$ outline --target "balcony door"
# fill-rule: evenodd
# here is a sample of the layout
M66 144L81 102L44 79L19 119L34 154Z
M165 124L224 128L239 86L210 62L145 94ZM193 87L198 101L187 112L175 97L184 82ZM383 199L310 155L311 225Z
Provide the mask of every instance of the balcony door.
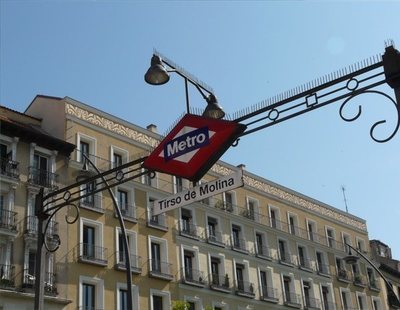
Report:
M83 254L85 257L94 258L95 256L95 228L90 226L85 225L83 228Z

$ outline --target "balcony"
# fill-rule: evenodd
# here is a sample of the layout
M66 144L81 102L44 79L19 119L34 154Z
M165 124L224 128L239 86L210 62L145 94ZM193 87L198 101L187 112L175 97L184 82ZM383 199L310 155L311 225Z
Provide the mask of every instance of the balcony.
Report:
M0 158L0 174L7 177L18 180L19 178L19 170L18 168L19 162L11 160L7 158Z
M246 254L250 253L247 251L246 240L244 239L239 238L231 237L231 246L232 250Z
M162 214L154 216L149 216L147 222L147 226L149 227L158 229L166 232L167 230L168 232L168 227L166 224L166 218L165 214Z
M323 276L330 277L330 266L326 264L324 264L318 263L317 266L317 272L318 274Z
M223 241L223 236L221 232L209 229L208 227L207 229L207 242L210 244L216 245L221 247L225 247L225 243Z
M314 270L312 262L313 261L307 258L298 257L298 264L299 268L306 271L313 272Z
M14 280L15 276L15 267L14 265L0 264L0 288L9 289L13 289L15 288L15 284Z
M256 256L260 258L268 260L272 260L273 258L271 249L267 247L263 246L259 247L257 246L255 249Z
M130 205L126 204L122 206L120 206L120 210L122 215L125 220L136 223L137 221L136 215L135 212L135 207L134 205Z
M261 288L261 300L270 302L277 303L279 302L279 299L278 290L275 288L263 285Z
M359 287L366 287L367 285L366 277L363 275L359 273L355 273L353 279L353 284Z
M38 230L38 220L36 216L28 216L24 219L26 220L26 224L25 237L28 238L37 238ZM52 220L48 225L46 233L46 237L50 239L53 239L58 233L58 222Z
M50 272L45 272L44 277L44 294L52 296L56 296L58 294L56 284L56 276L54 273ZM25 269L23 273L24 275L22 283L22 288L26 290L26 289L34 291L36 283L35 276L31 270Z
M142 270L142 261L140 256L134 255L131 254L130 256L131 272L133 273L140 274ZM115 264L115 269L125 271L126 269L125 251L117 251L115 256L117 261L116 266Z
M197 226L193 224L186 220L180 220L179 223L179 232L181 236L183 236L198 240L199 239L197 230L198 232Z
M338 280L346 283L350 283L352 282L351 279L352 279L351 272L344 269L339 269L337 272L337 278Z
M370 279L368 282L369 289L373 291L379 292L380 290L379 282L378 281L374 279Z
M204 273L201 271L194 269L184 267L186 268L182 268L181 273L181 282L187 284L194 286L200 287L204 287L205 285Z
M291 257L293 256L287 253L279 253L279 263L284 265L292 267L296 265L296 261L295 257Z
M234 211L234 205L232 203L221 201L223 200L216 200L215 203L215 208L225 211L230 212L230 213Z
M39 186L53 189L57 187L56 186L58 179L58 175L54 173L48 171L35 168L31 166L31 167L28 168L28 182L31 184Z
M171 270L172 264L168 263L169 262L164 262L152 259L149 259L149 263L150 269L149 274L151 277L170 281L173 280L173 276L171 272Z
M1 209L0 212L0 229L1 231L5 231L7 233L16 234L17 232L16 219L17 212Z
M295 308L301 308L302 305L301 300L301 296L298 294L289 292L285 292L284 304L287 306Z
M107 260L108 255L107 254L107 249L103 247L97 246L93 244L85 243L82 243L78 244L78 261L83 263L87 263L102 266L107 266L108 261Z
M326 302L328 301L324 302L323 301L324 310L332 310L336 309L336 303L330 302Z
M255 214L254 210L252 210L245 208L241 208L240 212L239 212L241 216L245 217L246 218L254 221L256 217Z
M102 196L97 194L93 194L93 195L88 196L81 199L79 205L79 207L102 213L104 213L104 211L102 205Z
M235 291L238 296L240 296L250 298L254 298L255 296L253 283L245 281L238 280L236 283L235 287Z
M317 310L321 309L321 303L319 299L311 298L312 297L307 297L305 298L304 299L304 308L302 309L313 310Z
M231 291L230 284L230 280L228 274L224 275L226 276L221 275L214 273L216 274L210 274L209 277L209 284L211 289L217 291L225 293L230 293Z

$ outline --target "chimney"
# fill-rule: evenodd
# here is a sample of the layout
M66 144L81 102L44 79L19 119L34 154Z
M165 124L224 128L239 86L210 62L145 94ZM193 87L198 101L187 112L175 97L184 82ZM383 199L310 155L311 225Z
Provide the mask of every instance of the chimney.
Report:
M246 165L244 164L240 164L236 166L239 168L245 170L246 169Z
M157 126L153 124L149 124L146 128L148 128L146 129L154 133L157 133Z

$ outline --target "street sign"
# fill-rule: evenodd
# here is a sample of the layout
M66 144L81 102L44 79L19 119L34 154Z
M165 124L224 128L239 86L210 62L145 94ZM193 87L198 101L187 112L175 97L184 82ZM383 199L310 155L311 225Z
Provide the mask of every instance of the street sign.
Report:
M235 173L197 186L193 188L182 191L174 195L169 196L165 198L154 201L152 215L157 215L189 204L215 195L224 192L243 186L243 170L241 169Z
M158 171L177 176L193 181L198 181L212 166L246 129L246 126L233 121L219 120L190 114L186 114L151 154L147 158L142 165L149 170Z

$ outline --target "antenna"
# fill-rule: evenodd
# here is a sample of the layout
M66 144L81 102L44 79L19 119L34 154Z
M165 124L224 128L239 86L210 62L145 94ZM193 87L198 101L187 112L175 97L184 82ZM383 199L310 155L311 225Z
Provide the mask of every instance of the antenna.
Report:
M344 184L343 186L342 184L341 189L343 193L343 195L346 211L348 214L348 208L347 201L345 193L346 188L345 190Z

